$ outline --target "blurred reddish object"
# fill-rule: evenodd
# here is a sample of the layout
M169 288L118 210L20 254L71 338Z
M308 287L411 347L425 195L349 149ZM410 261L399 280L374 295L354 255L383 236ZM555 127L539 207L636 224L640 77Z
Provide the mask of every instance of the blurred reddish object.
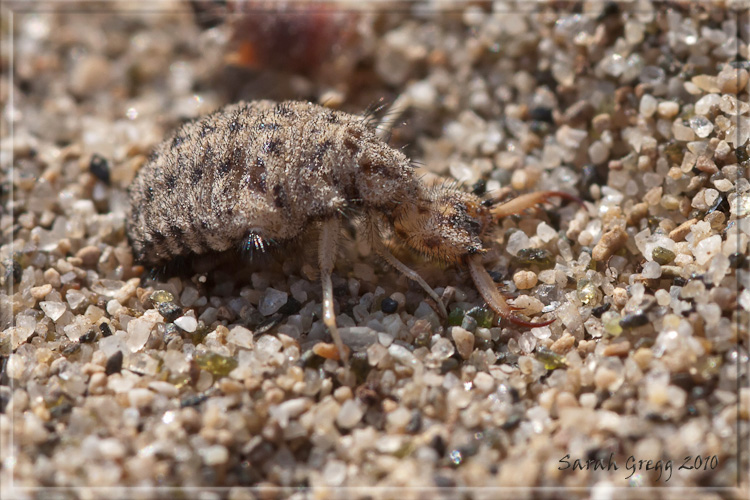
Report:
M325 67L329 69L341 65L336 59L345 58L346 49L356 42L356 23L359 16L352 3L312 1L285 1L253 0L224 2L220 1L198 0L191 2L200 25L210 27L225 23L230 27L231 35L226 62L232 65L253 69L269 69L306 74L316 73Z

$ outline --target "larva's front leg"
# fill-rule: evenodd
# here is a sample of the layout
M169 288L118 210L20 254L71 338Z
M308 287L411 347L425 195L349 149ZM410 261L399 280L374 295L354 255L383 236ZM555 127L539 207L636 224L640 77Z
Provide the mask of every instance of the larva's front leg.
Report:
M448 313L444 303L434 290L429 286L419 274L398 260L388 249L381 239L376 227L374 227L374 215L369 217L371 226L369 232L370 243L375 251L388 262L391 266L395 268L409 279L420 285L436 304L438 314L444 319L447 319Z
M336 254L340 232L340 222L338 218L333 217L323 222L319 243L319 253L318 257L321 274L321 281L323 298L322 302L323 322L327 326L338 351L340 359L348 366L348 348L344 345L337 327L334 307L333 290L331 276L335 262Z
M542 322L536 323L525 321L517 316L514 311L517 309L509 305L498 290L496 285L482 264L481 257L477 255L467 259L467 264L472 278L478 291L491 309L502 317L518 325L528 327L541 327L546 326L555 321L554 319Z

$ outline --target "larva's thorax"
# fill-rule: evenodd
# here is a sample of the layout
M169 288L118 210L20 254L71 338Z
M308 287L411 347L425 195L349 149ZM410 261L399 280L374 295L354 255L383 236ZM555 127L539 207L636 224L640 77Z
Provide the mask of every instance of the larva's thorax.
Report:
M282 241L294 238L316 221L363 208L388 211L422 192L405 155L381 141L361 118L307 103L256 101L229 106L199 120L185 124L158 147L131 187L130 237L139 260L149 263L161 263L172 256L240 248L248 239Z

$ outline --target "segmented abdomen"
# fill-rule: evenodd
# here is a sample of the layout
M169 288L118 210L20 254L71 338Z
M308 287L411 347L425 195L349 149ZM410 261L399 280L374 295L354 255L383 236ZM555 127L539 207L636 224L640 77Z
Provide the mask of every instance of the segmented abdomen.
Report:
M350 162L358 147L345 137L347 129L364 127L361 118L307 103L257 101L231 105L198 120L184 124L157 148L130 187L131 209L128 220L128 232L137 260L149 264L160 264L175 256L242 248L251 235L257 244L259 238L281 241L296 237L313 220L330 214L358 198Z

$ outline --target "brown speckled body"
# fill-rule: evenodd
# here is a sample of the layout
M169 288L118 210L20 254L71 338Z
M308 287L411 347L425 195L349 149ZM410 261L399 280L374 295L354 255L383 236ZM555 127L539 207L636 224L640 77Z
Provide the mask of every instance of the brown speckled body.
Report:
M233 104L195 121L184 124L157 148L130 187L131 210L128 221L128 232L137 260L152 265L162 264L174 257L253 247L264 249L269 242L282 243L297 237L314 223L340 213L356 211L363 207L383 212L390 212L404 200L420 198L421 186L405 156L379 139L364 118L301 102L254 101Z

